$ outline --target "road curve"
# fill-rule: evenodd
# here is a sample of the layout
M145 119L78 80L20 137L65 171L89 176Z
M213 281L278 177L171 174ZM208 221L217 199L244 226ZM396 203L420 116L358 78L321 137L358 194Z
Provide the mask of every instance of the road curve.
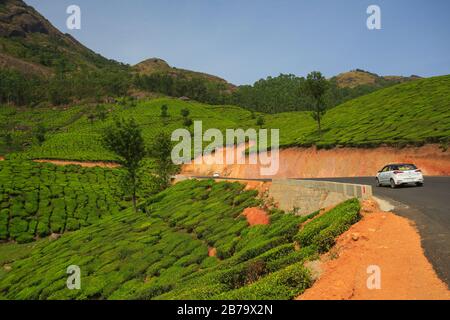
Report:
M375 177L358 177L354 178L336 178L314 179L319 180L371 185L373 186L374 196L388 201L395 206L394 212L399 215L414 221L420 233L425 254L435 269L440 278L450 287L450 177L425 177L425 185L422 187L409 186L392 189L388 187L375 187Z

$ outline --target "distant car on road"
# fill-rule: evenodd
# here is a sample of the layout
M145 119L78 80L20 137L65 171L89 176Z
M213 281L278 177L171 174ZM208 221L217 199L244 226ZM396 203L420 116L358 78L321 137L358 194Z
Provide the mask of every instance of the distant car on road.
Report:
M213 176L215 178L219 178L220 177L220 173L214 173Z
M421 170L417 168L414 164L391 164L386 166L381 170L378 173L376 178L377 186L389 185L391 188L395 188L398 186L408 184L414 184L417 186L423 186L424 182L424 178Z

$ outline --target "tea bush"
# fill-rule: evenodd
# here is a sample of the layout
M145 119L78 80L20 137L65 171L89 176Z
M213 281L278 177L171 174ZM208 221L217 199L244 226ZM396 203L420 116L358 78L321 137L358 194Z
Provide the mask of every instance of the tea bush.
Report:
M0 275L0 299L290 299L302 293L312 282L302 262L318 257L321 231L337 232L337 227L352 223L359 210L357 201L351 201L311 221L299 233L299 228L308 218L275 211L270 213L270 224L250 227L241 213L248 206L254 206L260 203L253 191L245 191L243 185L236 183L187 180L173 186L141 204L142 212L136 213L129 208L113 215L109 214L98 217L98 221L76 231L65 234L56 241L41 240L18 256L9 256L11 270ZM82 273L82 290L66 290L66 270L69 265L79 265ZM27 226L18 216L14 222L16 232L24 234ZM63 203L53 203L60 198L51 198L45 204L44 209L52 203L59 208ZM9 247L17 244L2 244L0 248L0 258ZM209 256L210 247L217 248L218 256ZM80 194L87 203L93 198L91 194ZM302 246L299 250L294 241L300 237ZM45 212L51 225L52 210ZM0 211L0 222L6 215ZM97 201L102 193L95 193ZM39 222L36 227L37 232L41 229ZM42 206L39 201L38 212Z
M353 224L357 222L360 218L360 203L356 198L345 202L339 205L332 210L308 223L295 237L294 239L298 241L301 246L304 247L312 245L316 246L319 252L324 252L329 250L334 244L334 239L345 231Z
M37 236L44 237L52 233L59 233L77 230L81 227L92 224L105 215L116 214L127 206L120 203L123 197L123 193L120 187L118 170L95 168L84 168L77 166L58 167L51 164L37 163L25 161L1 161L0 166L0 240L15 240L21 243L31 241Z
M308 147L314 145L327 149L340 146L371 148L385 144L397 146L414 145L422 145L426 143L440 143L444 145L450 136L450 75L423 79L392 86L346 102L328 111L323 118L322 127L323 136L319 137L317 126L310 113L305 111L264 114L265 123L263 128L280 130L280 143L281 147L299 146ZM9 155L13 158L44 158L53 159L114 161L116 156L99 146L99 139L104 129L112 124L114 117L134 117L142 129L145 140L151 142L157 133L161 131L172 132L176 129L184 127L181 110L186 109L190 111L190 118L194 121L203 121L203 129L217 128L223 132L227 129L236 128L255 128L255 114L245 109L229 105L223 106L208 105L192 101L188 102L169 98L158 98L139 102L135 108L124 108L117 105L108 105L108 117L103 121L90 122L86 116L90 106L78 106L54 111L48 108L27 108L17 111L7 107L0 109L0 123L10 124L0 127L0 135L10 132L7 127L12 127L19 124L27 128L36 128L38 123L43 123L49 130L46 136L46 141L41 145L34 143L23 152ZM32 132L14 131L14 141L28 141ZM170 117L165 121L160 120L161 105L168 105ZM0 140L0 154L5 154L8 149Z

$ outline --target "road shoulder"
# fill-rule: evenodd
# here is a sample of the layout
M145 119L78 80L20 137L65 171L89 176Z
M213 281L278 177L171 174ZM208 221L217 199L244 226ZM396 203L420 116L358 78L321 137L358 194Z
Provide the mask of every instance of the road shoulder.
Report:
M332 299L338 300L345 299L380 299L384 300L399 299L441 299L450 300L450 293L446 284L439 279L432 266L427 259L421 246L421 240L417 230L411 221L393 213L381 211L375 201L366 201L363 206L363 219L338 238L336 246L328 253L320 258L320 262L315 266L320 275L314 285L298 298L299 300ZM374 275L373 266L380 268L380 289L368 289L367 280Z

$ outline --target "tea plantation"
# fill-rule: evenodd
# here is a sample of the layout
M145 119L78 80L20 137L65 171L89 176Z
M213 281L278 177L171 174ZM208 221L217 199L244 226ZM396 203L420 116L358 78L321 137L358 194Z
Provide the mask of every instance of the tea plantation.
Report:
M395 145L434 143L447 144L450 138L450 76L442 76L406 83L383 89L347 102L330 110L323 118L323 136L319 138L317 126L309 112L291 112L275 114L262 114L264 121L263 128L280 129L280 143L282 147L316 145L320 147L348 146L361 147L372 147L384 144ZM111 125L114 117L134 117L142 129L145 140L150 145L156 133L163 131L172 132L176 129L184 127L183 118L180 113L182 109L189 109L191 120L203 120L203 131L212 128L217 128L221 130L237 128L259 128L257 121L259 114L234 106L215 106L169 98L159 98L150 100L142 100L134 107L119 105L106 105L107 111L105 119L91 121L88 116L90 106L74 107L66 109L29 109L13 110L9 108L0 108L0 116L4 124L11 123L9 127L5 125L0 126L0 135L15 126L13 138L31 146L26 148L24 152L10 154L8 158L40 158L78 160L92 160L115 161L115 156L102 148L99 139L105 127ZM51 130L46 134L46 140L41 146L31 139L29 130L36 127L38 123L42 123ZM164 104L168 106L168 117L161 117L161 108ZM4 141L0 141L0 152L6 149Z
M128 207L129 203L123 201L124 196L119 186L119 171L99 168L84 168L77 166L64 166L60 167L49 164L40 164L28 161L0 161L0 240L15 240L20 243L32 241L35 237L44 237L52 233L61 233L65 231L72 231L94 223L104 216L117 214L121 209Z
M293 299L312 284L308 270L303 267L303 261L314 258L333 244L334 238L359 219L359 201L351 200L320 216L300 217L275 210L270 213L270 225L249 227L241 212L247 207L257 206L260 202L255 191L244 191L244 186L237 183L189 180L182 182L151 198L140 205L143 212L135 213L128 209L113 215L107 215L91 225L74 232L64 234L60 239L53 241L44 239L26 246L20 255L6 256L12 251L9 247L17 244L0 244L0 299ZM70 290L66 289L67 269L71 265L78 265L81 269L81 290ZM217 248L217 256L209 256L209 248ZM312 217L316 218L300 229L303 223Z

